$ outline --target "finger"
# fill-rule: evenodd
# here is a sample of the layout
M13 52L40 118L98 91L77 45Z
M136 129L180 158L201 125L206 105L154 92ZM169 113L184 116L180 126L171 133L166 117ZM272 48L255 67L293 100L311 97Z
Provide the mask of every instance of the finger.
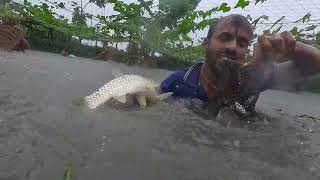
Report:
M262 53L261 46L259 43L255 43L253 49L253 59L254 61L258 60L262 57Z
M257 42L257 43L254 44L253 53L253 59L246 65L245 66L253 65L257 64L262 63L268 60L266 54L270 54L272 52L268 52L268 50L264 51L266 49L262 49L261 44Z
M274 53L270 40L270 37L265 36L261 36L259 40L258 38L259 46L261 47L257 49L260 49L260 54L258 55L259 59L260 57L266 61L267 61L271 60Z
M285 52L286 46L285 47L285 42L283 38L280 34L281 33L277 33L273 35L269 38L269 40L271 44L273 49L278 52Z
M296 42L295 38L292 34L291 32L285 31L281 33L281 35L285 41L285 43L288 49L288 53L293 52L294 48L295 48Z
M272 46L270 42L266 36L263 35L258 37L258 42L261 48L265 50L271 50L272 48Z

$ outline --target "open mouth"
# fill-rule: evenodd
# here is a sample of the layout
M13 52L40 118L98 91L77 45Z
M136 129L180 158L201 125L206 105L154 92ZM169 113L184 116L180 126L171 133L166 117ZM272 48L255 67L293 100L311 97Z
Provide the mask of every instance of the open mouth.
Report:
M233 59L228 57L221 57L220 60L221 61L226 63L230 65L232 64L237 65L242 65L243 63L243 61L238 59L233 58L235 59Z

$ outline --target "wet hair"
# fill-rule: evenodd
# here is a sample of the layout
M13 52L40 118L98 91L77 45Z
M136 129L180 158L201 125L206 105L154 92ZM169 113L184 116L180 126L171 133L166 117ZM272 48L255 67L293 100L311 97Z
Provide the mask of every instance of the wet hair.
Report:
M210 39L214 33L214 32L216 28L222 20L223 20L228 17L229 18L231 18L231 24L237 29L239 29L241 27L249 27L251 30L251 25L247 19L247 18L239 14L232 14L227 16L226 16L219 19L213 22L213 23L210 27L207 35L207 39Z

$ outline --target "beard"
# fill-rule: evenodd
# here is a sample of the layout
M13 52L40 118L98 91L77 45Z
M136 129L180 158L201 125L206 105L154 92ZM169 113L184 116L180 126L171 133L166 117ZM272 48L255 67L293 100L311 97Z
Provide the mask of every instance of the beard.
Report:
M240 70L242 66L244 61L242 60L238 60L232 59L227 57L227 53L223 51L218 51L212 50L206 53L206 61L211 71L215 73L218 79L224 80L224 84L230 87L234 87L238 80Z
M217 77L222 80L223 80L226 87L229 87L234 90L237 89L238 89L240 73L242 65L241 61L239 60L234 60L224 57L222 57L218 59L217 58L215 66L217 74Z
M242 59L237 60L232 58L227 57L224 52L217 52L213 51L206 54L206 64L208 68L212 73L206 76L215 76L219 83L215 84L223 96L225 93L226 103L232 103L237 102L244 107L246 111L254 111L255 104L258 99L260 92L264 85L263 69L256 66L244 66L244 60Z

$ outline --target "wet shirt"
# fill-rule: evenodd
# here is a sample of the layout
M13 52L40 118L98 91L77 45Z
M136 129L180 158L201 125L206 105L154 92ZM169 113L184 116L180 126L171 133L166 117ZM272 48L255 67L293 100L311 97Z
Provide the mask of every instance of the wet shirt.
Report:
M188 69L184 70L176 71L165 79L161 84L161 88L162 92L173 92L173 96L183 98L195 98L199 99L203 101L207 101L209 99L208 98L204 89L200 84L199 81L199 77L201 69L203 62L195 64L193 66ZM277 71L276 66L275 64L274 66L271 78L267 81L264 82L264 87L261 88L261 91L268 89L272 86L274 76L276 71Z
M161 88L162 92L173 92L173 96L183 98L196 98L205 101L209 100L208 99L205 91L204 88L199 85L199 77L201 69L201 67L203 63L197 63L188 69L179 71L176 71L165 79L161 84Z

